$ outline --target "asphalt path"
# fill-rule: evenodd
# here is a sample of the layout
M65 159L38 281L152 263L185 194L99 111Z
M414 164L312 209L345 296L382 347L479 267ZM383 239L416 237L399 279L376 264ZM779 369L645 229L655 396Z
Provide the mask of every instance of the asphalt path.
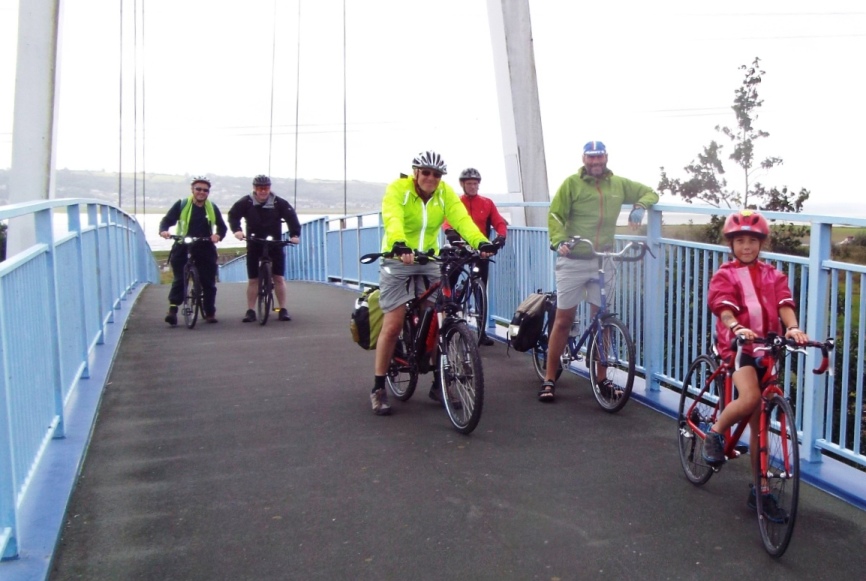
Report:
M570 375L560 380L554 405L536 402L537 381L528 355L507 351L504 343L482 348L486 399L477 431L466 437L453 430L443 409L426 396L433 375L422 376L417 393L408 403L395 402L392 417L373 416L367 396L372 388L373 356L350 341L348 323L355 292L323 284L291 283L289 289L290 322L243 324L245 284L223 283L217 295L218 324L170 328L164 322L167 286L145 288L131 314L102 402L93 437L54 560L52 580L372 579L560 580L579 579L862 579L866 570L866 513L810 486L802 485L799 518L789 551L778 561L764 553L754 513L746 507L749 477L747 459L731 461L703 487L692 486L681 473L673 420L633 401L614 416L597 406L585 381Z

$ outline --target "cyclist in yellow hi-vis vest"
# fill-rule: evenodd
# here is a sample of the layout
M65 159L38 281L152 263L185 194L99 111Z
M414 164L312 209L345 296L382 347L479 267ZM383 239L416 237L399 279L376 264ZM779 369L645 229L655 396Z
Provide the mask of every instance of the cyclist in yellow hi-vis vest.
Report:
M194 177L191 182L191 194L188 198L177 201L169 210L159 224L159 235L167 240L170 236L169 229L177 223L176 235L198 238L210 238L210 242L197 242L192 250L203 290L203 304L205 320L209 323L216 323L215 312L217 257L215 244L225 237L227 229L219 208L208 199L211 186L209 179L205 177ZM173 280L169 294L169 309L164 321L173 327L177 324L178 305L183 301L183 270L188 254L175 244L170 254L170 262L173 274Z

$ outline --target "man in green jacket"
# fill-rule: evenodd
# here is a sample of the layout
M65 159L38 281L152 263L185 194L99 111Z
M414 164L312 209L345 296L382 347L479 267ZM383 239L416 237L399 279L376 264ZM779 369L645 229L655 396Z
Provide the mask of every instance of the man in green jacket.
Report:
M597 262L591 259L587 245L577 245L573 250L565 244L571 236L578 236L590 240L598 251L613 250L616 222L623 205L632 205L628 224L635 229L640 226L646 209L658 201L659 197L650 187L615 175L607 167L608 156L605 146L601 141L590 141L583 147L583 168L562 183L549 207L548 226L551 249L557 252L556 267L557 311L548 346L548 352L554 354L562 353L579 304L584 298L590 301L592 314L597 313L601 295L599 285L589 281L597 276ZM539 401L552 402L555 396L555 381L558 365L558 361L547 366L546 377L538 393ZM606 377L605 369L599 367L597 374L602 388L615 393L616 388ZM611 290L614 277L610 276L606 281L607 290ZM604 271L614 273L613 265L607 261Z
M382 205L382 225L384 230L381 251L393 254L393 258L382 258L380 265L380 304L384 317L376 348L374 385L370 398L373 412L377 415L388 415L391 411L385 387L385 379L406 311L403 305L423 291L423 279L434 281L440 278L438 263L415 264L413 252L439 251L439 231L445 218L470 245L481 250L483 257L491 256L497 249L476 226L459 197L450 186L440 179L448 170L443 158L435 151L426 151L413 158L413 175L401 178L391 183L386 189ZM437 400L441 397L437 384L438 376L434 374L434 384L430 391L430 397Z

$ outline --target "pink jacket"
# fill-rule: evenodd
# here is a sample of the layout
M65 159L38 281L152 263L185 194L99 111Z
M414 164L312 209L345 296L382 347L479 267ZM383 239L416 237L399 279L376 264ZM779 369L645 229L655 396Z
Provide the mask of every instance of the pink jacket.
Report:
M779 315L779 308L785 305L796 308L788 283L787 276L772 266L759 261L751 266L743 266L735 260L722 265L710 280L708 300L710 310L718 317L723 310L729 309L733 312L739 323L750 329L760 336L765 336L769 332L782 333ZM730 347L735 334L718 318L716 326L717 346L722 357L727 358L734 354ZM746 345L743 352L751 354L751 345ZM749 269L758 269L754 280Z

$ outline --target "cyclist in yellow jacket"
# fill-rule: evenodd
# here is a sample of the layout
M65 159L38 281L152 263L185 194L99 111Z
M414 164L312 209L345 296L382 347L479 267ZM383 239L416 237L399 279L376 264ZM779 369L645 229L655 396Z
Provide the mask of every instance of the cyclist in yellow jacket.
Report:
M424 280L433 281L440 277L439 266L434 261L423 265L414 263L413 251L438 252L440 230L445 218L470 245L482 251L482 256L495 255L496 248L476 226L460 199L451 187L440 179L447 173L447 166L440 155L433 151L425 151L415 157L412 164L413 174L399 179L387 186L382 205L383 238L381 252L393 253L393 258L382 258L380 265L380 306L385 315L376 348L374 385L370 398L373 412L378 415L388 415L391 411L385 388L385 378L402 325L405 314L404 305L423 291ZM439 390L435 388L438 377L434 375L434 385L429 396L438 400Z

